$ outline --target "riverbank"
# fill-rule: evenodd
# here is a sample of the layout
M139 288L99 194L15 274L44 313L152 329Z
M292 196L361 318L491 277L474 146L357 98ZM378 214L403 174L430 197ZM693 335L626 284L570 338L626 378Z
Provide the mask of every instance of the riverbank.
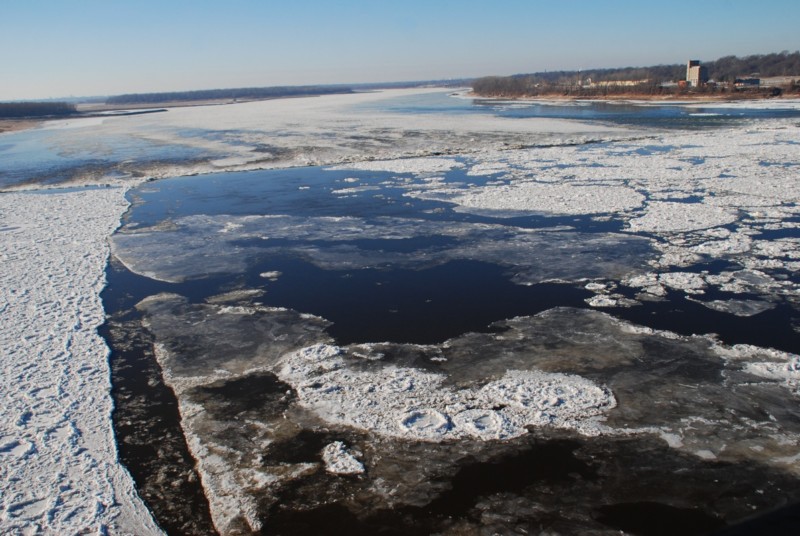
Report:
M76 105L77 113L71 115L58 117L54 116L11 118L0 117L0 134L35 128L49 121L60 121L72 119L81 119L101 117L114 117L147 114L166 111L172 108L179 108L213 106L219 106L235 104L242 104L262 101L295 98L315 97L321 95L294 95L290 96L234 99L229 98L152 102L134 102L123 104L109 104L105 102L89 102Z

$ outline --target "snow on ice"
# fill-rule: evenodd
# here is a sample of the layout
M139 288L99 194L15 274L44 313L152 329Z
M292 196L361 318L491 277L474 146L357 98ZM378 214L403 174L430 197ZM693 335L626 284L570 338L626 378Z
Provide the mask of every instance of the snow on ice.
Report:
M117 452L112 427L108 349L96 330L105 320L99 294L105 283L104 271L109 253L107 237L113 232L127 206L122 188L61 192L0 193L0 312L3 318L0 333L0 399L4 413L0 425L0 526L5 534L59 534L96 533L152 535L161 533L136 493L130 476L117 461Z
M590 426L578 422L597 417L616 405L613 395L607 390L577 376L530 371L508 371L503 377L477 389L454 390L443 385L444 376L406 367L386 367L376 372L351 370L346 365L339 348L328 345L318 345L302 349L285 357L283 364L278 370L279 377L295 387L303 405L313 410L327 421L346 426L352 426L390 437L432 441L469 437L483 440L512 438L527 433L526 425L551 425L578 429L589 434ZM499 404L504 409L494 410Z

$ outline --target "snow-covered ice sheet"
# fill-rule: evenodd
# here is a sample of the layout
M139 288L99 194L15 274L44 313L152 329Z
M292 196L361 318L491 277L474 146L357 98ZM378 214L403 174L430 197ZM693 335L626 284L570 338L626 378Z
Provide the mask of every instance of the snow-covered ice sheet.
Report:
M301 349L285 357L278 371L278 376L296 389L301 404L311 409L328 422L364 429L383 436L422 441L438 441L468 438L483 440L509 439L528 433L527 427L549 425L571 428L587 433L594 430L589 422L615 406L616 402L609 391L577 376L542 372L533 370L509 370L501 377L477 389L452 389L443 385L445 375L427 373L411 367L386 367L374 372L349 370L339 348L331 345L316 345Z
M153 535L162 533L134 489L133 480L119 462L112 428L108 347L96 331L105 319L99 294L105 283L104 271L109 253L107 237L114 231L128 205L122 189L112 188L58 193L0 193L0 367L0 404L3 409L0 433L0 532L7 534L76 534L80 533Z
M598 213L613 213L637 209L643 204L644 197L631 188L620 186L603 185L599 186L559 184L560 185L528 183L510 186L500 186L476 192L469 192L455 197L449 200L462 207L515 212L523 211L531 213L551 213L567 215L577 215Z

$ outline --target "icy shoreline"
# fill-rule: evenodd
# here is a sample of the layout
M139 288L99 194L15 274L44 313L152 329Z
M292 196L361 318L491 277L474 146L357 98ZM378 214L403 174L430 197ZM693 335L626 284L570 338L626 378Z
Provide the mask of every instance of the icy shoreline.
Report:
M96 330L104 321L104 311L99 295L105 284L105 269L109 253L108 239L128 206L122 187L63 192L0 193L0 253L3 269L0 273L0 312L4 313L0 341L2 365L0 389L4 418L0 424L0 478L4 484L0 501L0 526L5 534L74 534L78 533L156 535L162 533L136 492L132 478L119 462L111 419L112 408L108 348Z

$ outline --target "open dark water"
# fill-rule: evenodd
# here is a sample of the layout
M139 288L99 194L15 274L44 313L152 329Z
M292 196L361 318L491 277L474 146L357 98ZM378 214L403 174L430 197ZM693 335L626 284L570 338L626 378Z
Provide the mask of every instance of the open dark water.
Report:
M186 266L169 266L170 277L185 271L186 277L173 284L133 273L117 261L109 266L103 300L110 319L103 332L111 344L117 434L121 455L161 525L171 534L212 532L208 507L182 435L173 394L164 384L152 352L153 338L141 329L141 315L133 306L144 298L162 292L179 294L195 305L232 290L258 290L264 292L250 301L316 315L331 323L325 330L339 344L382 342L434 344L471 332L492 334L506 329L492 323L560 307L590 309L584 300L592 295L572 275L586 272L592 278L615 278L596 271L598 255L617 254L621 262L643 267L653 253L643 240L603 246L608 236L624 236L620 221L577 216L496 218L455 212L448 204L403 196L414 176L384 172L303 168L178 178L144 184L129 194L134 204L123 223L134 238L128 245L143 266L165 271L165 258L185 259ZM387 448L386 458L432 465L430 476L440 493L427 503L390 508L344 507L340 499L364 493L364 480L317 474L281 488L274 503L264 506L268 522L263 534L427 534L458 529L457 521L467 519L497 533L538 529L580 534L588 525L643 535L712 533L728 523L719 513L744 508L754 489L767 489L757 508L761 512L779 505L776 497L797 497L797 481L768 467L706 461L679 452L652 438L586 438L563 432L538 431L518 440L491 446L402 442ZM709 309L673 291L664 300L604 311L644 326L685 334L714 333L726 344L745 343L800 353L800 314L785 302L753 317L742 318ZM628 111L623 105L539 106L523 107L475 103L435 94L392 102L388 108L401 113L441 112L468 113L489 107L493 113L515 117L539 116L596 120L651 126L701 128L741 120L740 111L651 106ZM362 432L304 431L285 444L275 444L265 455L276 463L318 463L320 449L331 441L365 442ZM492 251L492 237L511 240L518 229L549 230L533 254L534 283L514 283L523 266ZM231 397L230 405L279 396L287 387L271 376L263 380L206 387L203 396ZM275 216L310 225L297 233L274 226L231 228L230 239L217 243L222 222L246 222L247 217ZM545 269L558 244L575 250L559 279ZM146 227L169 240L166 248L136 246L135 234ZM469 177L461 168L444 173L445 182L483 184L493 177ZM205 272L201 268L210 255L240 259ZM687 268L714 274L731 268L726 262ZM360 237L335 221L346 217L365 229ZM747 110L743 117L781 116L782 111ZM764 233L764 239L795 235L789 230ZM733 295L709 292L703 299L727 299ZM783 524L773 534L792 534L792 525ZM597 238L597 250L576 247ZM471 230L479 226L492 226L491 234ZM565 257L554 256L552 264L565 264ZM618 290L632 298L634 291Z
M443 234L384 239L328 236L321 238L245 238L232 244L257 248L246 271L177 285L180 293L196 303L233 288L266 289L263 304L315 314L333 322L330 331L340 343L388 341L426 344L440 342L465 332L486 329L492 322L516 316L531 315L556 306L587 307L583 300L592 295L578 284L543 283L530 286L512 284L508 267L498 263L460 260L437 263L436 252L457 244L461 239ZM130 228L147 227L193 215L290 215L294 217L356 217L368 222L383 218L397 218L399 222L431 221L439 225L486 224L533 229L570 227L572 231L589 235L621 231L620 221L597 221L587 216L495 218L454 212L446 203L404 197L405 188L386 181L397 173L302 168L287 170L228 173L170 179L146 184L130 194L136 204L124 221ZM717 333L726 344L746 343L800 352L800 335L790 327L797 314L787 304L746 319L712 310L682 298L682 293L674 292L669 299L632 308L616 308L614 314L643 325L684 334ZM329 269L309 261L307 250L333 250L345 244L363 250L387 255L386 262L358 269ZM461 168L446 173L446 181L483 184L489 177L468 177ZM731 268L730 263L718 262L685 269L715 274ZM341 182L355 177L363 190L354 195L341 196L331 193L353 184ZM425 260L413 265L393 263L393 253L407 256L414 263L415 253L424 253ZM139 290L128 283L124 287L137 301L150 294L150 288ZM734 297L709 289L702 299L710 300ZM275 281L266 281L259 275L268 270L282 273ZM779 236L792 235L794 230L772 232ZM109 288L114 289L114 274L110 274ZM577 259L575 263L594 261Z

